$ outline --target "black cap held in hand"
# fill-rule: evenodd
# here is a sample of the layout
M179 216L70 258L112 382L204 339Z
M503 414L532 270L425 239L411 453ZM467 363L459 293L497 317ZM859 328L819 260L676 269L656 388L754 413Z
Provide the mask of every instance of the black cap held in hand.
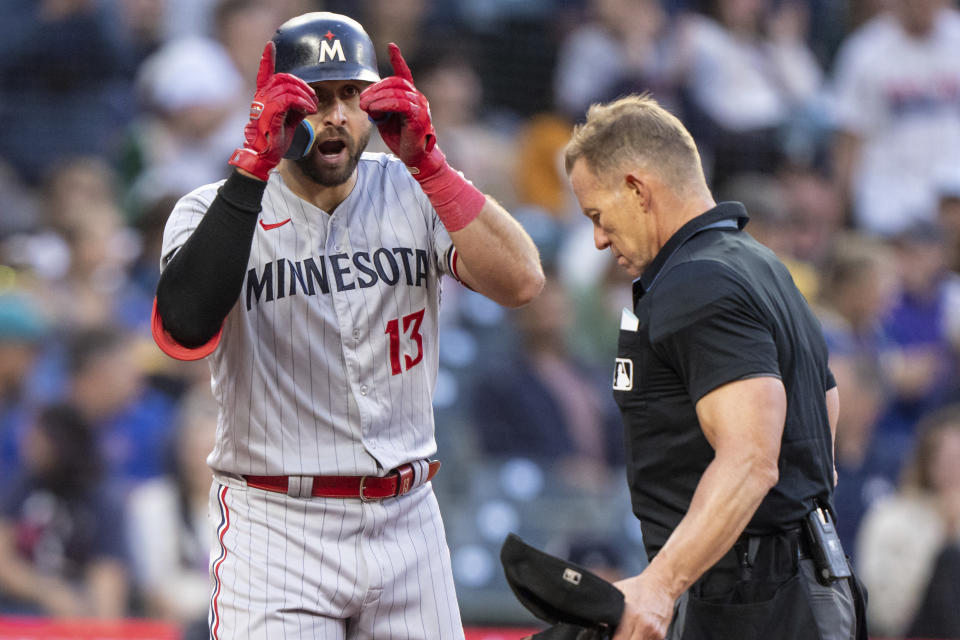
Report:
M553 556L528 545L516 535L511 533L507 537L502 547L500 556L507 581L519 601L538 618L552 624L566 623L584 627L606 626L614 629L619 624L624 608L624 596L614 585L576 564Z

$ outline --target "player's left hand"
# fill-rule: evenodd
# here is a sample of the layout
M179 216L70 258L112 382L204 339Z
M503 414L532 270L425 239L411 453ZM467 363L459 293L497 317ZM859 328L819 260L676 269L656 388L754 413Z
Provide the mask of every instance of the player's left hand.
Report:
M389 56L395 75L386 78L368 87L360 94L359 106L375 121L386 146L422 179L440 168L443 157L439 150L434 154L436 139L427 99L414 85L411 72L397 45L389 43Z
M424 95L415 88L411 73L396 44L389 43L389 56L395 75L384 79L368 87L360 95L359 106L374 120L386 145L407 167L416 181L420 184L446 229L451 233L463 229L479 215L486 203L486 196L450 167L438 145L427 101Z
M613 640L664 640L673 616L675 601L653 575L645 571L636 576L616 582L615 586L623 592L625 597L625 609Z

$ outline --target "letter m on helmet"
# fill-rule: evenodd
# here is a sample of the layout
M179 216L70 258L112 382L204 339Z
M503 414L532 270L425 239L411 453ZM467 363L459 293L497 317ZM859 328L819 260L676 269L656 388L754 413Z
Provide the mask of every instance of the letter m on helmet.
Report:
M380 81L373 43L361 24L345 15L327 12L312 12L290 19L279 27L273 38L276 48L276 58L275 69L277 73L289 73L309 83L334 80L356 80L366 82Z
M332 45L326 41L321 41L320 44L319 58L318 62L321 63L326 62L329 54L330 61L335 59L341 62L345 62L345 57L341 42L339 39L334 40Z

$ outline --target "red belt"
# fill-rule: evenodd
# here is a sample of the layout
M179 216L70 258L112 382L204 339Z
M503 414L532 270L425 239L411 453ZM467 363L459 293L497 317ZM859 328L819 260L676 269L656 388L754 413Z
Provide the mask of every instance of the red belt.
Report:
M414 487L425 483L434 477L441 465L440 461L429 461L426 478L416 482L414 465L410 463L402 465L385 476L307 476L303 477L277 476L244 476L248 486L264 490L303 497L307 496L333 498L358 498L364 501L377 500L404 495ZM293 484L296 491L290 491Z

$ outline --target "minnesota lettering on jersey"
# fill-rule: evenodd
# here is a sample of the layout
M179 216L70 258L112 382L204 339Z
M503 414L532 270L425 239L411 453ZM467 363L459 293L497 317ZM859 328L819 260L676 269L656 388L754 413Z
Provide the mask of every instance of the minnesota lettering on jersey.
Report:
M332 286L339 292L372 287L381 282L394 287L403 279L408 286L422 286L429 273L430 266L427 250L402 247L391 248L379 248L372 253L363 251L352 254L340 253L310 257L298 261L282 258L265 264L259 273L256 268L249 269L246 280L246 307L249 312L255 300L269 302L300 293L312 296L318 293L329 294Z

